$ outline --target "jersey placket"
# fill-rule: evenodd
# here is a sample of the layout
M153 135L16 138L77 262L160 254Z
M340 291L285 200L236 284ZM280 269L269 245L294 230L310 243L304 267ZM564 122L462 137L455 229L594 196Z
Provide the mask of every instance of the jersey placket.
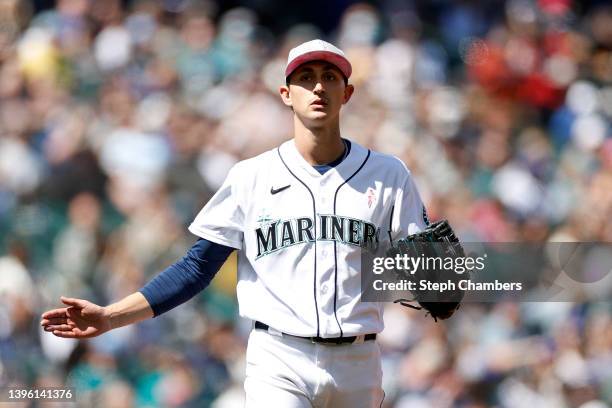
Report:
M321 252L322 242L318 239L321 234L319 226L319 214L321 214L321 206L324 205L321 201L321 181L323 177L311 166L309 165L299 153L292 143L281 146L285 148L279 149L279 154L285 166L299 184L309 191L314 207L313 216L313 220L315 235L315 241L309 245L314 245L313 279L311 280L314 304L315 309L313 314L314 326L316 329L316 336L323 336L326 332L326 319L320 305L321 291L321 281L320 276L321 270L325 267L322 265Z
M339 337L342 330L336 315L336 291L337 293L336 271L338 267L335 246L337 245L330 233L332 225L325 225L329 239L321 239L317 249L319 261L317 275L317 279L319 299L320 319L321 331L326 334L326 337ZM333 204L335 192L338 186L333 181L330 174L326 174L320 179L319 186L318 217L333 215L334 211ZM324 231L319 231L319 236L324 237ZM325 223L321 221L321 229ZM328 217L327 224L331 221Z
M346 267L338 263L346 237L342 236L334 236L331 223L333 219L340 223L346 222L339 217L345 217L349 215L336 213L334 206L334 201L337 191L353 176L359 172L369 157L369 151L360 152L356 149L352 150L346 159L335 168L322 175L308 163L299 153L293 143L289 142L279 149L280 157L285 157L284 164L292 174L310 193L314 201L314 207L316 231L316 239L313 244L315 256L314 262L313 291L316 319L317 335L324 337L340 337L344 335L338 316L338 291L339 279L346 274ZM346 226L342 225L338 234L346 234ZM344 167L342 176L338 170Z

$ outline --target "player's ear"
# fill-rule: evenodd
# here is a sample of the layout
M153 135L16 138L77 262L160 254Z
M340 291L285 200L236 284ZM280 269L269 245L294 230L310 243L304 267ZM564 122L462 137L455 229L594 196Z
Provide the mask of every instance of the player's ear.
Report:
M344 96L343 104L346 104L350 99L354 91L354 86L350 84L345 85Z
M290 94L288 86L282 86L279 88L279 92L282 100L285 105L291 107L292 105Z

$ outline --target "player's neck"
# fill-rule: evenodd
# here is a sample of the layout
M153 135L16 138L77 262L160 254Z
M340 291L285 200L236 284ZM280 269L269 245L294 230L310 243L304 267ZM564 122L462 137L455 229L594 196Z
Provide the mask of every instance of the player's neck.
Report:
M339 126L325 127L312 129L306 128L301 122L297 121L294 128L295 140L295 144L298 151L310 165L318 165L330 163L337 159L344 152L345 146L341 139Z

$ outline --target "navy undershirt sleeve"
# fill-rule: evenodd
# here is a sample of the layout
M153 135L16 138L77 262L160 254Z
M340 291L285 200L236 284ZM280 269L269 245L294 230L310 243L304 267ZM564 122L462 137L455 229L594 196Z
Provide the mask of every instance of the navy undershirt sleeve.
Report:
M215 275L234 249L200 238L182 259L170 266L139 290L148 301L156 317L187 301L207 287Z

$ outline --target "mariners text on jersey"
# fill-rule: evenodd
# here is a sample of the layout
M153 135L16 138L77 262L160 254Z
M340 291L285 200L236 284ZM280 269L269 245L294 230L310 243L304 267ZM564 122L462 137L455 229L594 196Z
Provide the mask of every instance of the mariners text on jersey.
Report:
M314 223L312 217L302 217L285 220L265 221L259 228L255 229L258 250L256 259L293 245L315 241L314 232ZM318 214L317 219L317 241L330 240L357 246L374 248L378 243L379 228L372 224L362 220L334 215L328 215Z

